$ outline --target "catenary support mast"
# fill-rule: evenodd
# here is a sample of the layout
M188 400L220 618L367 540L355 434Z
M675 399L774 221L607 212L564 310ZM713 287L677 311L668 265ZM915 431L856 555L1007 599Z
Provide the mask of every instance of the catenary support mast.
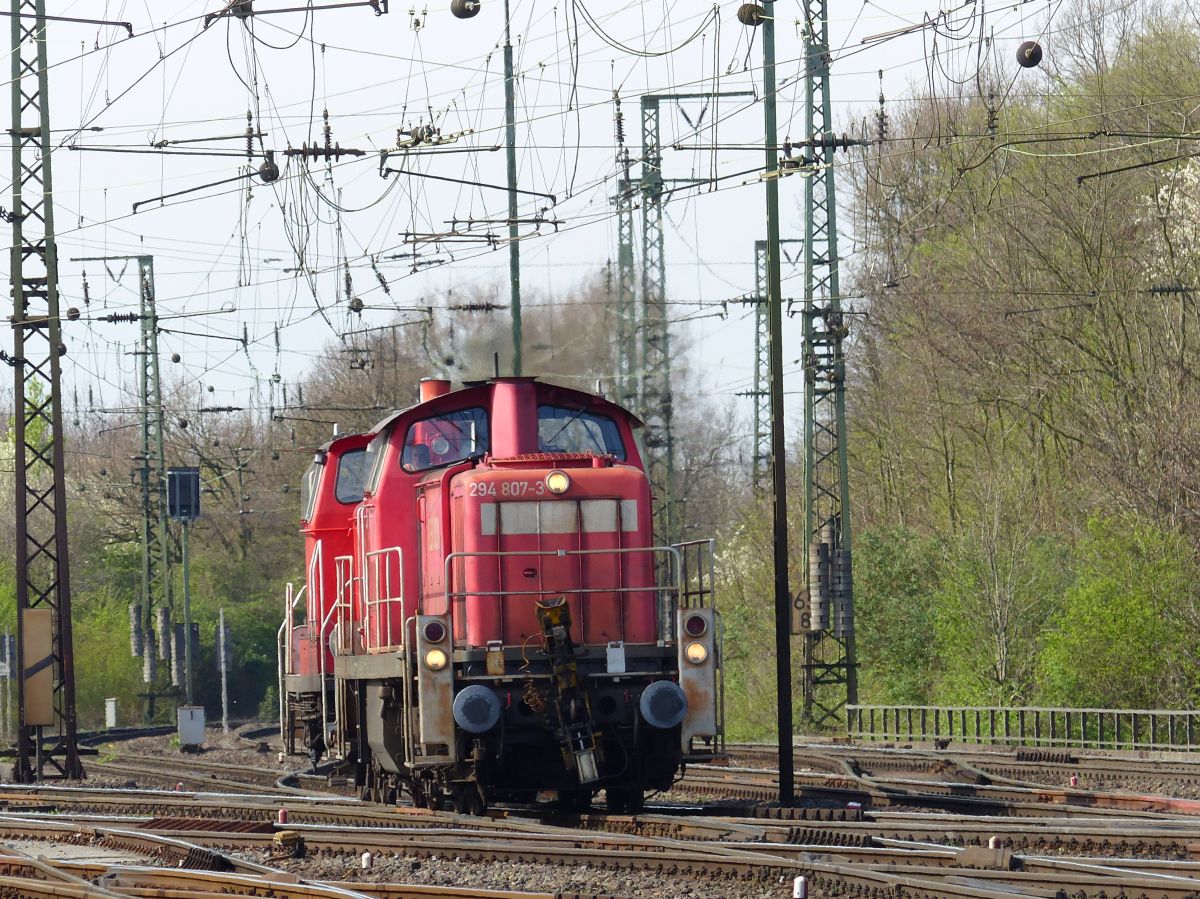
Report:
M636 270L634 260L634 207L635 189L631 176L631 161L628 148L625 144L624 120L620 98L615 96L615 121L617 144L617 189L613 201L617 214L617 266L616 289L617 311L617 395L619 402L629 408L635 408L638 399L639 357L637 336L638 324Z
M61 393L61 358L64 352L59 307L57 260L53 213L45 0L11 0L12 207L7 216L14 232L10 266L13 301L14 352L9 360L14 372L14 434L18 704L16 779L26 782L42 778L48 765L58 777L78 778L84 775L77 744ZM40 681L48 668L52 685L49 702L44 704ZM48 655L35 659L33 649L48 644ZM45 632L43 610L49 613L49 640Z
M141 450L137 472L142 506L141 548L142 552L142 577L141 604L143 633L148 636L155 633L158 609L172 609L171 549L165 491L164 410L162 400L153 255L115 256L73 257L77 262L135 260L138 266L140 343L136 352L138 375ZM156 640L143 640L143 679L145 683L143 718L149 724L157 715L158 681Z
M807 65L806 102L806 147L805 209L804 386L805 408L805 528L808 557L805 565L808 609L795 617L807 621L803 670L803 707L805 719L815 727L840 724L843 707L857 702L849 493L846 446L844 339L848 332L839 292L839 267L833 154L840 143L832 132L827 0L805 0L804 40Z
M512 374L516 376L522 375L522 345L523 341L520 274L520 257L517 194L517 172L515 118L515 96L513 50L511 42L509 0L505 0L504 8L505 20L504 64L505 80L505 131L508 198L508 216L511 320L513 352Z
M739 18L744 25L762 26L765 181L767 236L765 244L765 290L768 344L770 431L770 467L772 498L773 603L775 615L775 633L777 704L778 799L781 806L791 805L794 800L794 776L791 652L791 630L792 604L789 581L788 532L786 481L786 443L784 407L782 352L782 311L780 248L779 175L774 14L777 3L767 3L764 9L746 4L739 11Z
M664 178L661 141L660 108L662 104L693 100L708 102L716 98L753 96L748 90L717 92L646 94L641 97L642 154L640 187L642 207L641 302L640 328L642 340L638 369L637 409L646 424L645 438L650 479L659 498L654 510L654 528L657 541L664 543L674 542L680 537L674 498L674 462L672 372L669 317L667 307L664 219L664 194L667 185L692 185L709 183L709 178Z
M770 478L771 440L770 361L769 357L770 331L767 278L768 244L766 240L756 240L754 246L755 284L754 291L749 300L754 306L755 328L754 359L755 363L753 385L748 394L752 397L754 413L753 424L752 484L756 492L766 489ZM803 244L801 239L779 239L779 257L795 264L793 259L789 258L783 247L789 244Z

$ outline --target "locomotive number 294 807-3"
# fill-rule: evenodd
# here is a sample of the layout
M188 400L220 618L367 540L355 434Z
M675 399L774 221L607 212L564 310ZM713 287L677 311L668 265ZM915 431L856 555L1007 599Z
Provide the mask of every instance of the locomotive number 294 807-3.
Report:
M539 480L532 483L525 481L503 481L473 482L469 484L469 496L498 496L516 497L528 495L535 496L540 496L546 493L545 483Z

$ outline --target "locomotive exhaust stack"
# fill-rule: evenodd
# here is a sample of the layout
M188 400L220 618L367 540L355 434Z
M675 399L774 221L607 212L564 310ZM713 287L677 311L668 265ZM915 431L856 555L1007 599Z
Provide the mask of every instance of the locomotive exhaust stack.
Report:
M306 545L305 586L289 591L286 618L280 630L280 683L287 750L321 747L350 766L365 798L392 803L404 791L419 805L479 814L490 800L528 801L545 794L584 808L601 789L613 811L636 812L647 790L666 789L687 762L707 761L722 750L720 619L714 608L712 541L660 546L653 543L650 487L636 437L641 424L631 413L602 397L525 378L498 378L456 390L439 378L421 381L419 402L386 418L365 434L340 436L322 448L302 480L302 529Z

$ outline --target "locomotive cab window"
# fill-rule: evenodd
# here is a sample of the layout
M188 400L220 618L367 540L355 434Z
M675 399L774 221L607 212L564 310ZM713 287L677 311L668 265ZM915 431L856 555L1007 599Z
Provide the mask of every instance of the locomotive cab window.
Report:
M323 465L313 462L306 470L301 483L301 517L303 521L311 521L315 508L317 489Z
M382 463L391 429L389 428L372 438L365 449L364 469L367 473L365 484L364 494L369 491L373 494L377 491L382 468Z
M408 429L401 456L401 467L408 472L417 472L459 462L488 451L489 447L488 417L484 408L475 407L428 418L413 423Z
M620 461L626 460L626 453L617 424L612 418L580 409L543 405L538 407L538 431L539 451L549 453L583 453L590 452L602 455L611 455Z
M365 448L344 453L339 460L335 491L336 500L344 504L356 504L362 500L370 461Z

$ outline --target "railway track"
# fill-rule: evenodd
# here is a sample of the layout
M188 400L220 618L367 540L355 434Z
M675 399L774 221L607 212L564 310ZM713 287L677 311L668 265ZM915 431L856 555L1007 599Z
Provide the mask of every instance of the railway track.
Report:
M476 823L471 831L452 826L429 828L348 828L312 825L289 825L287 833L302 840L303 854L323 857L367 851L378 857L425 858L447 857L489 864L513 862L575 867L583 864L614 872L635 870L659 876L701 878L716 884L763 883L804 875L816 888L852 892L904 888L905 895L976 896L1003 894L1057 895L1051 888L1071 885L1070 896L1154 895L1167 897L1200 895L1200 863L1184 859L1105 859L1018 855L1007 849L985 850L889 839L876 834L854 845L785 844L763 838L778 834L781 824L754 824L763 832L703 841L595 833L530 824L525 831L504 820ZM280 842L272 832L221 832L179 829L180 822L124 822L120 827L61 820L45 814L0 818L0 840L15 835L138 849L164 863L211 869L202 876L189 871L171 879L160 873L130 876L128 866L75 864L71 870L102 886L147 886L149 877L160 890L166 877L179 891L220 882L225 895L261 887L265 867L250 859L278 854ZM365 884L302 884L274 896L354 895ZM0 876L11 876L17 868L33 877L24 860L0 860ZM431 895L392 886L366 895ZM831 826L875 826L878 822L829 822ZM136 895L198 895L185 892L132 893ZM515 895L480 891L452 895ZM1200 835L1189 821L1190 834L1176 835L1193 839Z
M832 745L816 747L797 747L793 759L800 770L846 773L852 771L876 774L887 772L925 772L930 774L956 770L966 779L983 777L1016 781L1023 784L1058 787L1068 786L1074 776L1082 788L1127 789L1169 785L1173 795L1192 794L1200 798L1200 760L1148 758L1091 751L1066 750L992 749L956 747L943 750L865 745ZM774 768L775 748L744 744L731 747L727 761L728 765L752 768Z
M735 747L727 765L695 766L662 802L635 816L512 808L477 817L403 807L370 805L331 791L319 778L291 786L256 753L254 764L240 765L187 757L125 754L117 743L90 770L183 789L105 789L81 787L0 787L0 896L189 896L237 895L530 897L587 895L568 885L584 870L595 893L635 897L676 895L667 885L686 884L694 896L787 896L794 877L806 877L812 896L1057 896L1200 896L1200 817L1186 799L1062 787L1092 759L1019 757L1012 753L908 751L854 747L797 747L798 790L805 808L770 808L777 786L769 755L752 747ZM1188 778L1196 768L1176 761L1152 764L1110 758L1095 769L1098 777ZM28 842L135 853L139 862L81 858L50 860ZM447 883L482 882L479 888L408 882L424 872ZM486 882L498 872L515 871L512 883ZM374 859L374 868L360 868L362 852Z

